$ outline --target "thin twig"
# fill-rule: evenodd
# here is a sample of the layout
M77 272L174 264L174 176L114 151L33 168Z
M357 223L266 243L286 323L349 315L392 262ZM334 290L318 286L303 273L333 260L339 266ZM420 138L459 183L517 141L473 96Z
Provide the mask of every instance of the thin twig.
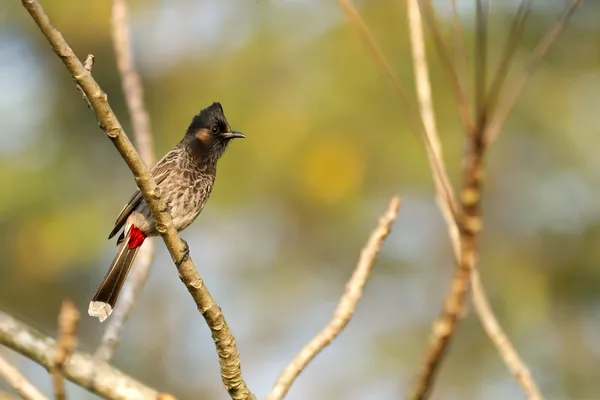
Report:
M187 245L179 236L173 225L171 217L159 190L148 168L135 149L108 103L106 94L90 74L85 69L61 34L52 24L48 16L38 0L21 0L24 6L37 24L53 49L74 78L81 86L89 100L95 113L100 121L100 125L115 146L134 175L137 184L156 222L156 229L161 235L178 270L180 278L188 290L211 331L212 337L218 354L222 381L229 394L234 400L251 399L255 398L248 388L242 376L238 351L234 338L220 308L206 287L191 258Z
M88 54L84 63L84 68L87 72L91 74L91 72L95 59L94 55L92 54ZM91 104L90 104L88 99L83 90L79 84L76 84L77 89L79 90L81 94L83 99L86 103L87 104L89 109L93 111Z
M24 376L0 354L0 377L4 380L18 393L20 397L26 400L48 400L48 398L43 394ZM0 399L2 398L2 394L0 394Z
M50 369L54 392L54 398L57 400L66 400L66 395L63 377L65 365L67 361L76 349L77 343L76 331L78 322L80 317L79 313L73 303L69 300L65 300L62 304L58 320L58 325L59 333L54 352L52 365Z
M150 128L149 116L144 102L143 87L141 80L135 66L132 54L128 18L128 8L126 0L113 0L111 18L113 42L118 69L121 77L121 84L131 119L134 136L141 156L147 166L152 166L155 162L152 134ZM140 249L135 266L121 295L119 306L115 311L106 329L100 345L95 353L95 357L104 361L109 361L113 356L120 339L124 325L142 289L148 278L155 251L155 240L148 240Z
M156 400L158 393L155 389L150 388L106 363L94 360L91 355L75 351L64 366L64 377L74 383L103 398L119 400L125 399L148 400ZM56 341L4 312L0 311L0 344L5 346L19 353L46 368L50 369L54 362L54 350L56 346Z
M372 59L386 77L399 100L404 112L404 117L406 118L416 134L421 135L429 161L435 170L434 179L434 183L437 189L442 193L449 208L454 216L457 212L457 206L451 186L450 181L440 160L436 157L435 144L430 141L422 121L418 116L417 112L397 79L385 57L375 42L366 25L354 7L349 0L338 0L338 3L347 16L349 21L359 35Z
M434 150L433 155L438 162L435 164L441 165L445 172L445 166L436 124L432 98L423 31L421 12L418 5L418 0L407 0L407 13L409 30L412 47L412 57L414 65L415 81L420 112L427 138ZM446 200L446 196L438 189L436 193L437 204L448 226L454 225L451 235L457 238L459 234L456 226L454 214L451 211L450 206ZM437 171L430 162L435 181L445 179L441 176L437 176ZM448 174L444 172L443 176ZM457 250L455 254L459 254Z
M551 28L547 32L540 41L531 55L529 60L511 88L507 97L498 108L487 129L486 138L486 146L489 146L498 136L505 121L529 80L532 75L538 67L540 61L552 45L558 38L562 32L567 21L582 2L582 0L572 0L570 4Z
M116 60L121 79L122 88L132 122L132 127L139 151L140 155L150 168L155 162L153 139L151 132L149 115L144 100L144 91L140 76L136 68L133 57L128 12L128 7L127 0L112 0L111 22L113 43Z
M501 93L511 65L513 57L518 47L518 43L520 42L526 21L529 15L533 0L523 0L520 5L518 10L514 18L506 43L497 73L496 73L487 96L485 108L490 115L494 112L498 98Z
M471 270L476 266L479 233L481 229L481 193L483 174L483 134L487 120L484 107L485 99L485 72L481 70L486 68L486 28L484 6L479 0L477 4L477 24L478 38L476 42L476 78L475 83L476 99L475 108L477 116L476 123L472 130L466 132L467 142L464 166L463 170L464 182L461 197L461 209L460 218L456 219L460 240L458 263L454 271L451 282L450 290L444 301L443 308L438 318L434 321L430 337L426 348L424 360L419 370L415 386L408 399L415 400L423 400L430 396L436 376L458 326L459 321L469 287ZM448 228L452 237L455 224L449 224Z
M465 50L463 29L458 9L457 0L452 0L452 39L451 41L453 53L454 64L456 72L457 82L455 83L455 87L460 89L462 93L461 96L463 104L461 106L465 111L462 112L466 115L462 118L470 122L468 102L468 83L467 54ZM465 130L470 129L470 126L466 125L464 127Z
M529 370L504 332L497 321L486 297L484 289L477 269L473 269L471 278L472 292L474 306L480 318L479 318L486 332L496 346L501 357L524 391L528 400L542 400L543 396L531 376Z
M424 21L428 29L432 36L435 48L446 73L449 81L452 87L452 93L458 106L459 116L463 125L463 128L466 132L472 130L473 122L469 108L469 97L466 90L465 83L461 81L455 65L454 65L447 49L448 48L439 29L440 24L431 4L431 0L419 0L418 4ZM462 60L466 63L466 55Z
M480 130L486 126L487 120L486 100L485 95L486 95L487 57L487 24L488 4L487 0L476 0L476 18L475 59L475 103L477 119L476 128L471 133L481 136L484 134Z
M338 336L348 323L353 315L357 304L362 295L364 286L369 276L375 261L376 257L380 250L383 242L389 233L398 213L400 206L400 199L394 196L391 200L386 211L380 218L377 228L373 231L361 253L356 267L348 283L331 320L294 358L286 367L277 380L271 391L267 396L266 400L281 400L286 395L294 381L311 360Z
M457 264L453 278L451 290L444 304L444 308L439 318L435 321L427 348L425 357L418 374L415 387L408 399L419 400L427 398L432 388L435 375L455 329L466 290L463 277L465 269L461 268L462 262L462 248L460 244L460 234L455 215L447 213L447 207L438 193L438 205L447 224ZM413 59L421 117L428 128L427 134L433 142L437 143L436 147L441 148L439 138L434 121L433 105L430 99L431 87L428 75L428 68L424 50L424 41L421 20L421 13L431 13L431 10L427 11L425 6L418 8L417 0L408 0L407 5L408 23L413 54ZM437 172L432 167L434 178ZM465 279L468 285L468 273ZM444 164L440 161L441 166L445 168ZM433 26L430 22L430 31Z
M503 339L499 352L530 399L542 399L539 390L530 375L526 366L520 359L507 337L503 333L491 309L487 304L484 288L473 264L472 268L471 281L473 288L473 296L476 310L480 318L487 327L494 326L494 334L489 335L497 345L497 338ZM446 300L444 311L434 325L432 338L427 353L426 360L420 373L416 388L412 395L411 399L422 399L427 398L431 390L436 369L449 343L451 333L456 329L456 325L461 307ZM411 33L411 42L413 46L413 58L416 77L417 90L421 107L421 113L425 126L431 129L429 133L432 141L439 143L439 137L434 123L427 123L427 119L433 119L432 103L428 100L431 89L427 71L427 62L418 49L423 47L423 36L419 14L415 12L417 0L409 1L408 5L409 29ZM469 278L463 260L465 254L461 245L461 236L459 232L457 221L447 214L444 207L440 207L446 221L454 253L458 266L453 282L461 280L453 286L448 299L456 299L456 295L466 294L466 285L465 280ZM453 308L458 313L452 314Z

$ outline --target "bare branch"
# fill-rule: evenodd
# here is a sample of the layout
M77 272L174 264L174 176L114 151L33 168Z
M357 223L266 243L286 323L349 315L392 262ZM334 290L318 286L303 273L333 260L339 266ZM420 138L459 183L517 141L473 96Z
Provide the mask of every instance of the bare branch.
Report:
M91 355L80 352L74 352L64 366L64 374L65 378L94 393L104 398L119 400L131 399L146 400L155 400L158 395L157 391L144 385L113 367L105 363L94 360ZM0 311L0 344L12 349L48 369L52 367L54 360L53 354L56 346L56 341L31 327Z
M297 377L316 355L320 352L337 337L351 319L373 266L375 259L397 216L400 206L400 199L394 196L391 200L386 211L380 218L378 226L372 233L368 241L362 251L357 265L352 276L349 281L331 320L294 358L286 367L279 377L276 383L268 395L266 400L282 400Z
M347 0L338 0L338 3L347 16L351 24L355 29L365 44L366 48L376 64L387 78L399 100L403 109L405 118L408 120L413 129L423 140L429 161L435 170L434 177L434 183L437 189L442 193L449 208L453 215L456 215L457 209L456 201L445 169L436 155L435 144L431 142L421 119L417 117L417 112L405 93L384 56L372 37L367 27L353 5Z
M431 4L431 0L419 0L420 10L427 27L431 34L434 42L435 48L445 70L452 88L452 91L458 106L459 115L464 128L467 132L472 130L473 123L469 108L469 104L468 95L466 91L464 83L460 79L456 69L448 52L448 47L445 42L439 28L440 25Z
M129 113L131 117L134 135L142 158L148 167L155 163L153 143L148 112L144 103L143 86L133 60L131 48L128 18L128 8L126 0L113 0L111 20L113 41L118 69L121 76L121 82ZM155 240L148 240L140 249L135 266L121 295L119 306L115 311L106 329L100 345L94 355L99 359L108 362L112 357L119 342L123 327L142 289L148 278L155 251Z
M505 363L526 394L528 400L542 400L543 396L532 378L528 368L519 356L514 347L502 329L497 321L485 295L485 291L481 282L478 271L475 268L472 272L472 277L471 281L472 287L472 293L474 305L486 332L496 346L499 353Z
M460 234L455 216L447 211L448 205L443 203L444 198L437 192L438 204L447 224L457 262L457 267L453 276L451 290L446 299L442 313L439 318L435 321L426 351L425 359L420 368L414 389L409 399L418 400L427 398L433 385L434 378L443 356L457 325L458 317L466 291L465 278L468 286L468 274L464 277L465 268L461 268L462 247L460 241ZM423 33L421 21L421 13L427 13L426 7L421 7L419 12L417 0L408 0L407 5L407 15L413 54L413 59L416 79L417 93L419 98L421 118L428 129L427 134L432 142L436 143L436 149L441 147L434 120L433 102L429 101L431 90L428 74L427 61L425 57ZM432 173L435 177L437 171L432 167ZM445 168L442 160L438 162ZM441 150L438 156L441 157Z
M486 100L485 96L486 92L487 54L487 24L488 4L487 0L476 0L476 36L475 45L476 49L475 54L475 103L477 119L476 127L478 128L469 133L481 136L485 133L481 130L486 126L488 116L486 112Z
M459 107L463 107L463 126L465 121L470 121L468 102L468 92L467 77L468 73L467 64L467 55L465 49L462 24L458 10L457 0L452 0L452 33L451 48L453 52L453 56L456 73L456 78L455 87L460 90L460 98L463 98L462 103L458 103ZM464 128L466 130L470 129L470 125L465 125Z
M421 116L427 139L431 144L433 151L433 156L437 161L434 163L441 166L443 173L439 174L433 163L429 162L434 176L434 181L443 181L447 175L439 138L436 127L428 69L422 23L418 2L420 0L407 0L407 13L409 30L412 47L412 56L414 65L415 81ZM438 206L448 226L453 225L455 229L451 230L451 234L458 238L459 233L455 223L455 218L451 209L452 205L447 202L447 198L441 190L436 185L436 197ZM449 189L454 197L453 190L448 182ZM458 249L455 249L456 256L458 256Z
M530 11L533 0L523 0L520 5L512 24L498 70L495 76L486 99L485 109L491 116L495 108L497 100L500 95L510 68L513 57L518 47L526 21Z
M457 222L448 211L442 200L445 198L438 193L438 204L446 221L455 257L457 261L457 267L452 282L451 290L444 305L444 309L439 318L435 321L424 362L418 376L416 387L410 398L415 399L424 399L428 397L432 387L436 371L449 344L452 336L457 326L458 319L468 287L468 279L470 270L475 306L480 318L488 325L494 323L495 335L489 335L496 344L495 338L502 337L504 345L499 350L503 358L513 371L518 371L518 380L527 394L539 392L525 365L520 359L508 339L503 333L490 307L485 307L487 303L485 292L477 274L474 264L466 263L465 259L474 261L475 253L473 248L471 255L461 244L461 236L468 236L467 230L459 231ZM417 7L416 0L409 0L407 5L417 89L420 105L421 115L431 141L439 145L439 138L434 121L433 105L429 100L431 91L427 63L422 48L424 47L421 20ZM467 205L464 201L472 200L467 196L463 196L463 209ZM483 155L481 150L471 144L470 151L477 150ZM478 120L479 123L485 123L485 118ZM435 174L433 166L431 171Z
M150 168L155 162L153 141L153 137L151 133L149 115L144 100L144 92L139 73L136 69L133 57L129 24L128 19L128 7L127 0L113 0L112 5L111 22L113 42L117 65L121 78L121 83L128 109L131 118L134 135L142 158Z
M78 322L80 317L79 313L74 305L70 300L65 300L62 304L58 320L59 334L54 352L52 363L50 370L54 391L54 396L56 400L66 400L66 395L63 377L63 373L66 362L75 350L77 345L76 331Z
M223 315L221 310L206 287L191 259L187 245L179 236L173 225L171 217L161 197L160 191L144 162L137 153L108 103L106 94L83 66L61 34L53 25L38 0L21 0L24 6L37 24L53 49L60 58L75 80L82 88L100 122L101 127L112 141L135 176L136 182L156 222L156 229L160 233L179 272L180 278L186 286L210 329L218 353L222 381L230 396L235 400L254 398L242 377L239 356L235 340Z
M18 393L20 397L26 400L48 400L48 398L43 394L19 372L19 370L9 363L5 358L0 355L0 377L4 380ZM2 399L2 393L0 393L0 399Z
M95 58L93 54L88 54L84 63L84 69L90 74L95 60ZM90 104L88 99L83 90L79 84L76 84L77 89L79 90L82 96L83 100L87 103L89 109L93 111L91 104Z
M505 121L530 78L537 68L541 60L555 41L556 41L562 32L568 20L582 2L582 0L572 0L570 4L555 23L548 31L540 41L534 50L528 62L512 87L507 97L498 108L487 129L486 138L486 145L490 144L497 138Z

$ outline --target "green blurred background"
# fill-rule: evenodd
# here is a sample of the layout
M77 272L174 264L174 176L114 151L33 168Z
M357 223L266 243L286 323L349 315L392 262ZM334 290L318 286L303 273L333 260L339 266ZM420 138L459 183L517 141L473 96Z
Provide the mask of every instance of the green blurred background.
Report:
M198 267L225 314L238 342L245 378L260 398L264 396L285 364L329 319L364 242L394 192L404 199L399 219L384 246L353 320L341 336L312 363L293 386L288 399L392 399L406 394L424 350L427 334L445 296L453 264L445 226L434 202L430 172L421 145L409 129L391 91L333 1L297 0L138 0L130 3L135 56L144 82L158 157L168 151L181 137L193 115L213 101L221 101L231 125L248 136L230 147L222 160L212 198L199 220L184 233ZM600 3L586 1L523 94L488 159L480 272L499 318L549 399L600 399L600 245L600 117ZM18 0L2 0L0 10L0 308L54 336L61 299L73 298L81 312L80 349L93 352L105 327L86 315L87 305L114 254L114 243L105 240L118 212L134 188L133 177L76 91L72 80ZM142 381L184 399L226 399L208 329L180 281L161 241L157 241L157 258L149 280L127 326L113 364ZM440 375L433 399L517 399L524 398L472 313L463 322ZM90 52L96 56L94 74L129 133L130 126L115 65L109 28L110 1L44 0L43 5L81 59ZM414 94L404 1L368 0L358 7L407 90ZM431 70L438 123L451 176L458 183L462 138L455 106L441 66L435 60ZM536 1L516 60L519 67L566 2ZM490 59L497 62L518 1L491 3ZM6 350L11 359L47 393L51 382L43 369ZM459 0L469 48L472 44L473 4ZM449 32L449 1L438 1L445 32ZM71 399L94 398L83 390L70 385Z

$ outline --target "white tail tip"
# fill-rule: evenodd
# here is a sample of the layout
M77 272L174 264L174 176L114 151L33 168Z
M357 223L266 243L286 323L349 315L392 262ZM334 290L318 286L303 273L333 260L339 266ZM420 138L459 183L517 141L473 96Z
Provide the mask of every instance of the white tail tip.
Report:
M97 301L91 301L88 310L88 314L93 317L97 317L101 323L108 318L112 312L112 307L108 303Z

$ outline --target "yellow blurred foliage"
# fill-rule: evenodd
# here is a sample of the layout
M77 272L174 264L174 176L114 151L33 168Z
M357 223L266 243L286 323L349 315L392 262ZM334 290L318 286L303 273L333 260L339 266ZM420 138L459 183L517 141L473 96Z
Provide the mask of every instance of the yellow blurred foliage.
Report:
M81 265L81 262L94 253L99 243L95 243L90 237L97 228L102 225L98 220L98 216L81 207L77 209L60 210L52 213L29 217L20 224L13 238L13 245L12 249L15 262L19 266L19 272L42 279L56 274L59 270L64 269L66 265L75 264Z
M331 205L339 202L360 188L364 180L365 172L365 163L364 158L361 154L357 145L351 141L339 137L328 137L315 141L307 151L300 170L301 176L300 180L304 190L301 191L306 197L309 202L324 203Z

